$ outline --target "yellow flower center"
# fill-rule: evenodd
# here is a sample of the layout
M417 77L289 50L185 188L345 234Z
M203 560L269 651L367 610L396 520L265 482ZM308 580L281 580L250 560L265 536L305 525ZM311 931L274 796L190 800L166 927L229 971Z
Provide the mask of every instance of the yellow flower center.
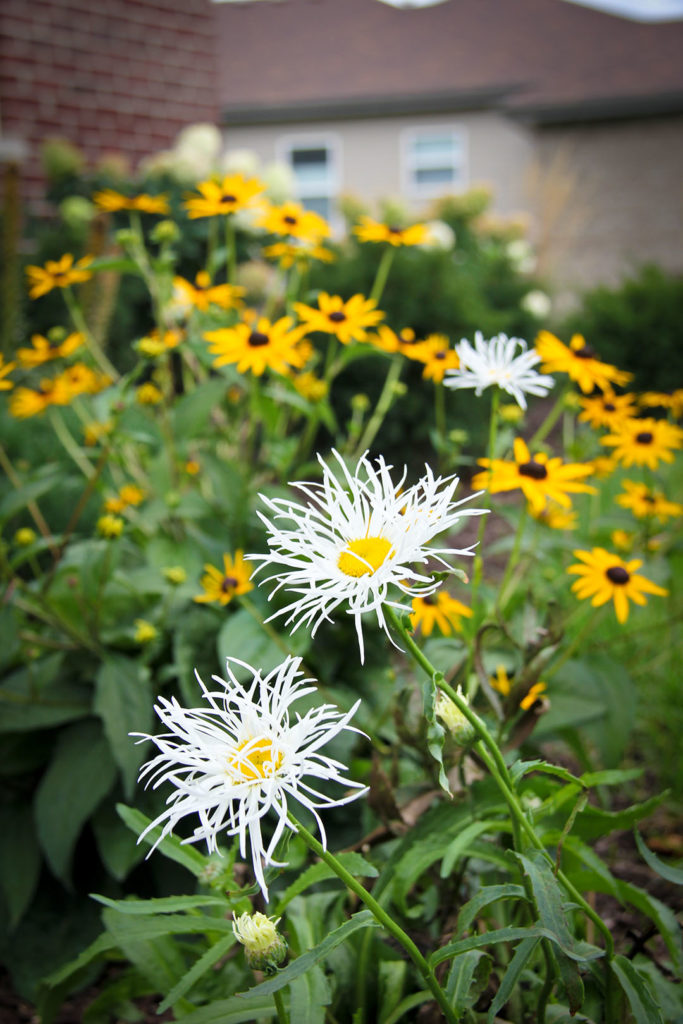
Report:
M350 542L347 548L341 554L338 561L338 568L345 574L356 578L374 573L394 551L389 541L381 537L366 537Z
M235 755L231 759L231 766L239 771L244 781L253 781L273 776L281 767L283 760L282 752L276 750L271 740L267 737L260 737L255 739L246 739L237 746Z

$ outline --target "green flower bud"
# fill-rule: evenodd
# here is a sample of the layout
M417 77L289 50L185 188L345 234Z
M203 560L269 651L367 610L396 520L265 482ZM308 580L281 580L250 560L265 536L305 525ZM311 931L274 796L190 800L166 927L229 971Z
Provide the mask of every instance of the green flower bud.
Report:
M476 730L470 722L449 696L439 690L436 703L435 712L442 720L448 731L459 746L467 746L476 736ZM462 697L462 693L459 687L458 695Z
M248 965L251 969L272 972L284 961L287 953L287 944L276 928L280 918L274 920L259 912L252 914L246 913L233 920L233 929L236 939L245 946L245 957Z
M180 230L174 221L168 219L164 219L156 224L150 232L150 239L156 244L171 244L177 241L180 236Z

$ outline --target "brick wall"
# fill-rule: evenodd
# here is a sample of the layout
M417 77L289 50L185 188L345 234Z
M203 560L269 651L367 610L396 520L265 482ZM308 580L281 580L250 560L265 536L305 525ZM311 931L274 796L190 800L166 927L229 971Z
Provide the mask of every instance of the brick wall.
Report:
M41 195L40 146L45 137L62 136L79 147L91 161L111 152L123 153L134 166L139 159L171 144L181 127L199 121L218 122L216 79L217 47L214 26L214 8L210 0L108 0L101 4L86 0L3 0L0 10L0 135L23 139L30 153L22 168L23 193L31 200Z

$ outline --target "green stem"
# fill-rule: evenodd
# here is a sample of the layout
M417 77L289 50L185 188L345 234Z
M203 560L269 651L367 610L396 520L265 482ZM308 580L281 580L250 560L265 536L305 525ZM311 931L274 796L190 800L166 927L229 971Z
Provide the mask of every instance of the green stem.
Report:
M61 290L70 315L75 327L83 336L90 352L100 369L114 380L118 380L119 373L103 352L95 338L92 334L86 322L81 309L71 289L67 287Z
M446 447L446 422L445 399L445 390L442 382L435 382L434 405L435 403L435 424L436 432L439 444L439 459L442 460Z
M312 851L325 862L344 883L368 908L376 919L396 940L404 949L424 979L449 1024L457 1024L457 1018L431 968L411 938L358 881L353 875L348 872L335 856L327 851L303 825L290 814L289 820Z
M556 673L571 657L581 645L589 633L597 628L605 607L599 609L597 614L590 608L583 624L580 629L576 632L572 641L565 649L557 660L551 663L549 667L544 670L544 676L546 680Z
M226 217L226 279L228 284L234 284L236 275L236 267L237 263L236 256L236 239L233 216L229 214Z
M403 364L402 357L395 355L392 360L385 380L383 388L374 411L366 426L364 431L355 448L355 456L359 456L369 449L391 405L395 392L395 388L401 373Z
M530 451L536 446L541 443L552 429L562 413L566 396L570 389L570 385L568 381L558 395L554 405L551 408L549 412L528 443Z
M525 503L520 512L512 550L511 551L498 592L498 598L496 604L497 609L503 609L507 602L507 590L513 573L519 561L520 550L528 513L528 505Z
M279 1024L289 1024L289 1017L286 1010L281 990L278 990L273 993L273 997L276 1009Z
M41 534L48 543L53 557L58 555L59 549L55 546L51 531L37 504L32 498L26 501L26 506ZM23 486L21 479L16 472L12 463L4 448L0 444L0 466L5 472L13 487L19 492Z
M438 686L454 703L475 729L480 739L478 751L499 786L514 819L534 847L545 854L550 865L554 868L553 862L520 804L509 776L508 770L499 747L488 730L485 724L469 705L467 701L441 677ZM607 958L611 959L614 954L614 945L611 933L602 920L561 870L556 875L573 899L580 905L587 917L591 919L604 937ZM400 635L414 659L431 679L440 674L415 643L390 606L384 606L385 615Z
M474 612L476 609L476 601L483 574L483 543L488 516L482 515L479 519L479 524L476 549L474 558L471 597L471 606ZM500 390L496 387L493 392L492 397L489 424L487 455L489 463L489 474L492 473L492 463L495 453L498 411L500 399Z
M51 407L49 411L50 419L53 427L58 438L67 452L89 481L95 474L95 469L90 462L83 454L67 428L61 416L55 408Z
M382 296L391 265L393 261L395 253L395 247L388 245L385 249L379 264L376 275L370 294L369 298L374 300L378 304Z

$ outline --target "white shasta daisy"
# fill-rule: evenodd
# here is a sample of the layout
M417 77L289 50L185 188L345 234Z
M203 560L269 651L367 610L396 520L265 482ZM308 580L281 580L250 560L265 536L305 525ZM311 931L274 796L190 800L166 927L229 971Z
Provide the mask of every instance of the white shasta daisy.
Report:
M527 349L526 341L516 338L509 338L503 333L486 341L478 330L475 334L474 347L465 338L455 347L460 363L460 368L446 371L445 386L453 389L474 388L478 397L485 388L495 385L510 394L523 409L527 408L525 393L544 397L555 383L551 376L539 374L532 368L542 360L536 351Z
M342 805L366 793L366 787L342 777L346 766L320 753L320 749L345 728L357 732L348 724L361 701L344 714L328 703L309 710L292 721L290 716L293 703L316 690L312 680L301 678L301 659L289 657L262 679L260 672L233 657L227 660L227 681L217 676L211 677L222 689L210 692L197 674L207 706L185 710L176 700L159 697L155 710L168 732L162 735L132 734L155 743L160 752L142 767L139 778L155 789L167 781L175 787L167 801L167 808L141 833L140 840L153 828L164 825L152 849L187 815L197 814L200 822L185 843L205 840L210 853L218 849L218 835L239 836L240 855L246 859L248 838L254 872L265 899L269 898L263 865L285 866L274 860L274 853L286 827L295 832L296 828L288 819L289 796L313 813L319 827L322 843L326 844L325 831L317 809ZM335 800L304 782L306 777L335 782L356 791ZM261 821L272 808L278 820L267 846L261 832ZM231 661L247 669L254 677L246 689L237 681L230 667Z
M417 571L413 566L434 557L440 570L451 568L442 555L473 555L473 549L431 548L427 546L433 538L452 529L462 517L482 514L488 510L459 508L468 498L453 502L458 477L435 478L428 465L424 476L414 485L402 491L406 470L397 482L392 479L389 466L380 455L373 465L364 454L353 472L349 470L340 455L333 450L341 471L338 478L318 455L323 471L322 482L299 482L294 484L309 500L306 505L260 495L273 517L258 513L268 530L269 553L244 556L260 563L256 574L265 566L279 567L262 582L277 582L270 597L283 588L299 596L271 617L284 616L294 632L300 625L310 626L312 636L323 621L331 621L331 613L341 605L347 605L347 612L354 617L362 662L364 655L361 616L374 611L380 626L390 635L383 611L384 604L400 609L403 605L389 598L390 587L411 598L433 594L441 584L432 575ZM291 528L280 527L281 520L291 522Z

